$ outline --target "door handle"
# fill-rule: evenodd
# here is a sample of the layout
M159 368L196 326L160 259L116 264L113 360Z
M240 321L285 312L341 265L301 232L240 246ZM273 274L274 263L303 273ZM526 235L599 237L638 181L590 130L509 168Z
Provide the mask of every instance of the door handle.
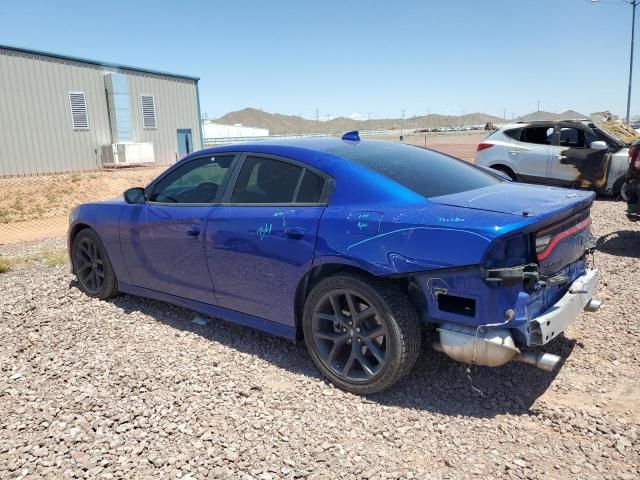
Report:
M567 157L564 155L557 155L555 156L559 159L557 160L565 160Z
M517 155L521 152L518 150L512 150L508 152L513 155Z
M201 228L197 225L192 225L187 231L187 235L194 237L198 237L199 236L201 232Z
M305 230L304 228L300 227L285 227L284 229L284 233L289 237L293 239L300 239L304 236Z

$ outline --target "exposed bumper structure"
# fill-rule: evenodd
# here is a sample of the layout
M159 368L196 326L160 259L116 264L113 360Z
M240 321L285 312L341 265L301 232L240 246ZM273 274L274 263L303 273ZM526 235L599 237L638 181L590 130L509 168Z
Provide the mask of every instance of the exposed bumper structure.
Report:
M510 330L502 327L473 327L450 323L444 323L438 329L439 341L434 344L434 348L445 353L455 360L465 363L496 367L513 360L534 365L546 371L552 371L561 362L561 357L552 354L527 351L523 352L517 347ZM529 323L530 345L544 345L564 331L577 317L582 309L597 310L602 302L592 297L598 278L598 270L588 270L573 282L565 295L544 314L537 317Z
M597 269L587 271L573 282L566 294L550 309L545 313L534 319L529 323L530 345L544 345L564 331L577 317L582 309L588 308L593 301L599 307L599 301L592 298L597 284L599 274Z

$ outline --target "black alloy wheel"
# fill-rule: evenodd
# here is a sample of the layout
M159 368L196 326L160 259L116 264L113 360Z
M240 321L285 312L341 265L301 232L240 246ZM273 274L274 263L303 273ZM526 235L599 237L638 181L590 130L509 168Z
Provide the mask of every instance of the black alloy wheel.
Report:
M418 356L421 338L420 323L415 310L402 290L390 282L356 273L349 273L328 277L321 281L313 288L306 301L303 322L305 341L312 357L319 369L336 385L346 390L364 394L382 391L396 382L410 370Z
M317 304L313 314L313 339L318 353L327 366L333 370L335 374L351 382L356 382L370 379L376 376L386 364L387 328L375 307L351 290L335 290L326 294Z
M116 279L110 262L103 245L96 233L90 229L86 229L79 232L74 240L72 250L72 259L74 272L77 277L80 288L88 295L96 298L105 299L114 295L116 291Z

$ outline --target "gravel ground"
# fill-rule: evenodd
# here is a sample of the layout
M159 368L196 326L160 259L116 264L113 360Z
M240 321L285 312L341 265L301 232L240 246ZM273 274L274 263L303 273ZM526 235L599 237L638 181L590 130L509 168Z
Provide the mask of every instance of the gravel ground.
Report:
M474 368L470 376L482 395L472 389L465 367L426 347L412 374L387 393L362 398L335 389L320 377L303 347L216 320L198 326L191 311L125 295L104 303L80 294L66 266L28 265L0 276L0 478L231 478L262 479L291 478L406 478L637 479L640 475L640 343L638 261L640 254L640 226L625 219L623 203L598 200L593 212L595 234L603 237L595 260L603 278L597 294L606 301L599 313L583 313L576 324L549 346L549 350L569 358L557 374L549 374L519 363L496 369ZM1 254L20 254L19 247L0 247Z

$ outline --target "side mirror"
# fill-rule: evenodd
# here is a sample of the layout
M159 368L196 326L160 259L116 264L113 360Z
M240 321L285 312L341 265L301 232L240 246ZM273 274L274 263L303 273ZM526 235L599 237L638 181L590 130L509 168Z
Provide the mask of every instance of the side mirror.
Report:
M140 204L145 203L146 199L144 189L140 187L136 187L128 189L124 193L124 197L125 201L129 204Z
M595 141L590 144L590 148L596 150L607 150L608 148L608 146L606 142L602 141Z

